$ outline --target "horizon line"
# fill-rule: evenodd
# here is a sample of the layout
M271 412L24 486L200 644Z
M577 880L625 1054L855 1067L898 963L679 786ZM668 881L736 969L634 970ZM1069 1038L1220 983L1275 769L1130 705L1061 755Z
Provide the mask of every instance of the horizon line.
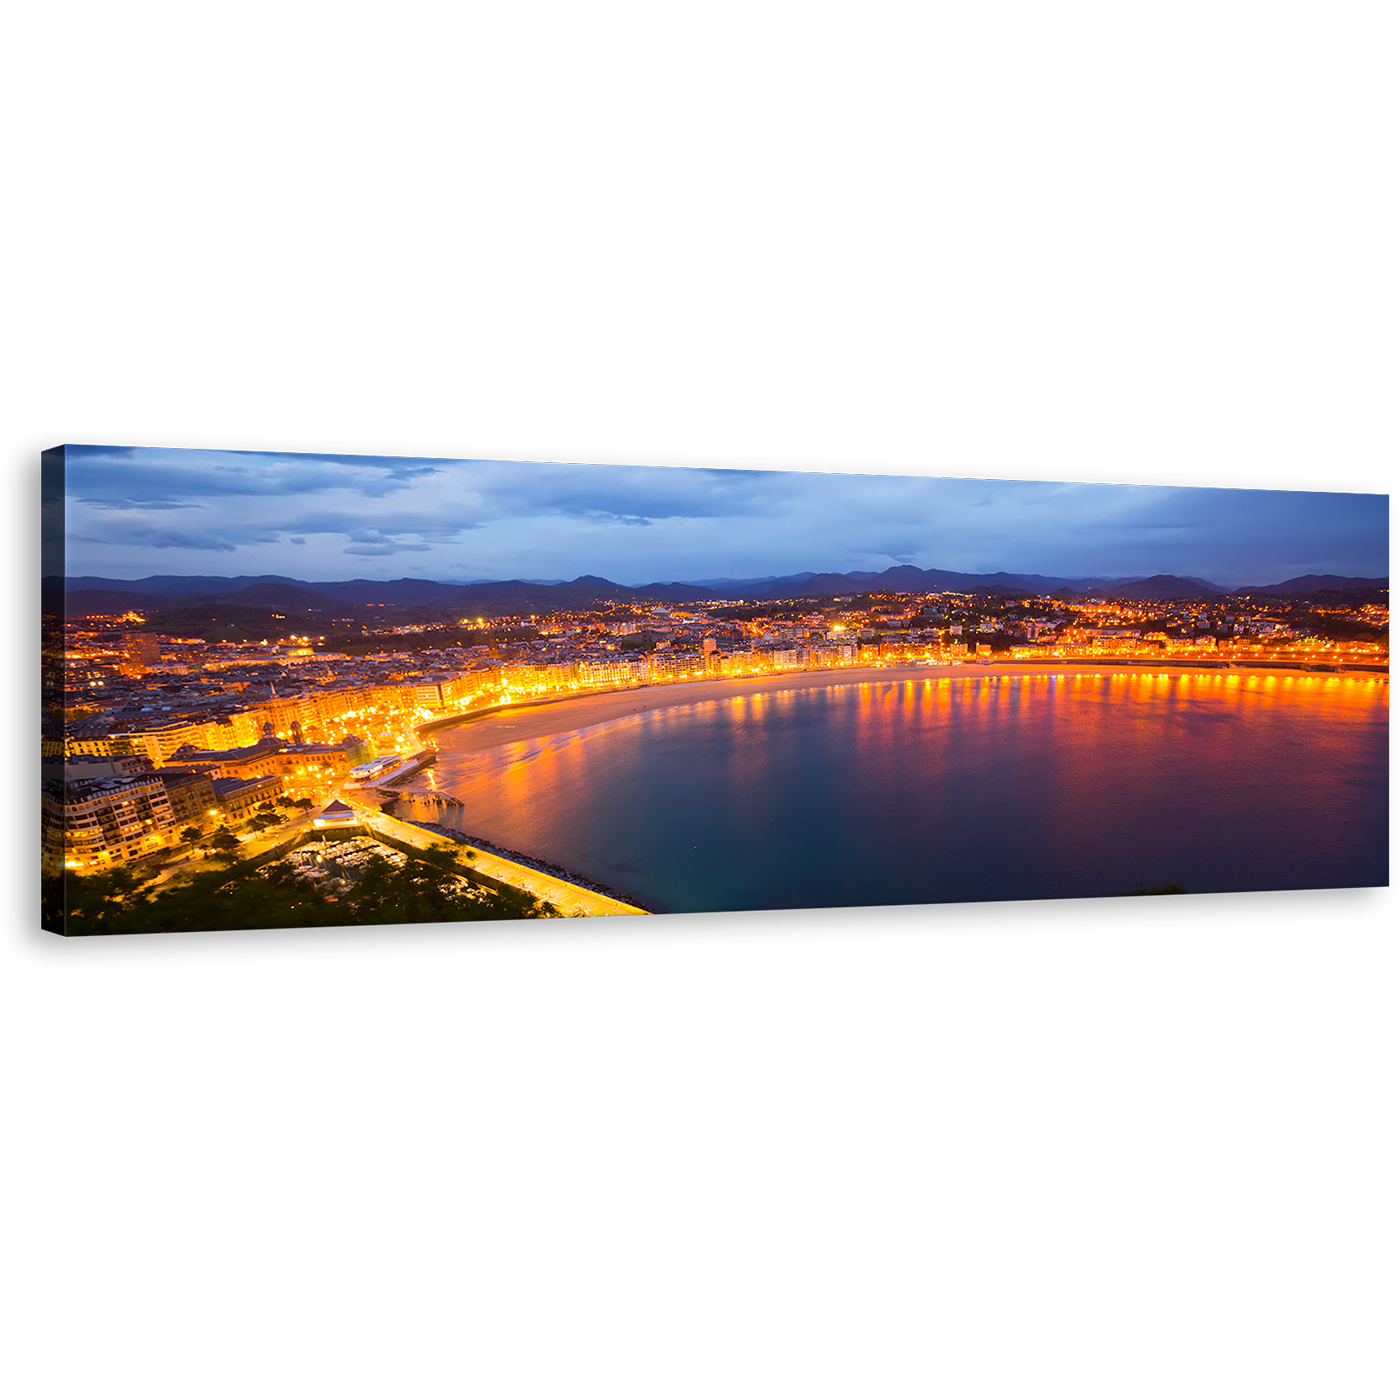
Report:
M427 583L442 587L461 588L508 583L524 584L539 587L558 587L590 579L637 591L652 587L688 587L714 589L728 583L738 584L804 582L801 572L812 578L826 576L846 577L855 585L870 584L896 569L913 568L922 573L933 572L957 574L970 579L1008 578L1029 581L1034 579L1063 580L1058 587L1077 582L1116 586L1161 578L1174 578L1215 588L1226 594L1244 589L1274 587L1297 578L1330 576L1309 572L1270 581L1228 585L1197 575L1158 573L1109 576L1103 575L1049 575L1005 569L982 573L934 567L926 569L916 565L892 565L882 571L858 571L864 578L839 570L798 571L791 574L725 578L711 582L676 578L651 580L633 585L587 572L570 579L528 579L517 576L458 580L404 574L394 578L352 577L313 579L276 574L147 574L132 578L106 574L46 574L46 578L61 578L65 585L79 578L95 578L114 583L135 584L147 579L216 579L231 582L241 579L274 579L307 586L355 583L388 584L404 582ZM1371 584L1388 583L1388 574L1371 576L1330 573L1331 577L1364 579ZM882 589L876 586L868 591L959 591L955 588L920 590ZM857 586L852 592L867 591Z

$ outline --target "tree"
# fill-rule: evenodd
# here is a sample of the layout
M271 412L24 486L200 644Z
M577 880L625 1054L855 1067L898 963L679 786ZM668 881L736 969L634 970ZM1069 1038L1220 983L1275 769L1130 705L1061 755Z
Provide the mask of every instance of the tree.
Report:
M260 832L269 828L281 825L285 819L274 811L258 811L250 821L249 825L254 830Z
M183 829L180 834L181 841L187 844L192 844L200 840L203 833L202 827L196 826L190 826Z
M508 918L538 918L555 916L555 908L523 891L487 881L459 863L456 847L443 843L417 853L398 870L382 857L371 857L357 885L342 901L345 923L388 923L442 921L473 921Z
M130 910L125 931L167 935L171 932L214 932L258 928L318 928L336 922L335 907L308 881L283 864L280 879L262 879L249 861L240 861L227 871L201 871L180 883L171 883L154 899Z
M239 838L225 826L221 826L210 839L208 849L212 851L214 858L231 862L237 859L241 844Z
M41 876L41 911L40 925L44 930L61 934L67 932L66 921L66 900L67 888L63 876Z
M104 934L149 931L133 925L133 911L147 905L152 876L137 874L131 867L120 866L91 876L52 877L43 881L44 926L57 929L66 934Z
M123 866L97 875L47 879L44 883L45 925L73 935L324 926L427 921L478 921L555 916L557 910L527 893L487 881L460 865L455 848L445 845L414 855L398 869L382 857L372 857L357 884L334 900L284 860L258 867L232 857L228 870L205 870L159 885Z
M302 797L297 799L293 800L292 805L304 811L308 811L315 805L311 798Z

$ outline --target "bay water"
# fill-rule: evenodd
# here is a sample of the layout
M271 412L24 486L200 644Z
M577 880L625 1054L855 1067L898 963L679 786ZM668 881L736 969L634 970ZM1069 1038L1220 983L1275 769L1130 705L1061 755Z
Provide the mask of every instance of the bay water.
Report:
M1190 893L1380 885L1388 881L1388 686L1383 677L1217 673L1183 676L1091 675L892 679L680 703L533 740L468 752L465 728L440 729L434 784L463 805L446 806L431 794L404 798L400 815L444 824L564 867L667 912L1109 896L1176 884Z

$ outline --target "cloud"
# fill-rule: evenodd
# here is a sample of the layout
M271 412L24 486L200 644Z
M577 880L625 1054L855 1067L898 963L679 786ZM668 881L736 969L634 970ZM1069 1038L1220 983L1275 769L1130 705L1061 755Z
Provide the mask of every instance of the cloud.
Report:
M147 452L161 449L146 449L132 446L67 444L65 448L65 462L70 465L86 456L97 455L114 460L131 457L138 452Z
M479 522L471 519L456 519L442 507L426 501L421 508L410 507L391 510L356 508L327 509L320 507L298 509L294 501L276 512L278 525L283 531L306 535L345 535L357 539L366 532L376 535L395 536L413 534L438 543L456 542L463 531L481 528Z
M122 509L145 503L150 508L174 508L213 498L314 495L343 490L373 501L440 474L442 465L409 459L364 458L212 451L165 451L160 449L75 447L66 452L67 495L88 503Z
M400 458L368 455L242 452L229 455L240 455L252 459L255 466L285 471L290 475L307 466L320 470L342 469L340 475L352 474L357 481L363 480L366 473L382 472L384 481L411 482L442 474L443 469L462 465L459 459Z
M881 538L876 538L856 547L860 554L872 557L885 557L901 559L912 558L921 552L928 542L926 538L911 534L904 535L888 535Z
M109 545L115 543L149 549L184 549L202 551L235 552L236 546L226 539L213 535L175 529L166 530L138 527L123 530L117 537L75 533L68 535L69 542Z
M653 519L645 516L629 515L611 515L598 512L588 514L584 519L592 519L599 523L616 523L628 527L649 527L655 523Z
M799 474L737 470L512 463L492 461L465 461L447 476L454 499L470 500L480 519L521 519L560 516L602 523L612 521L631 524L664 520L737 518L772 508L799 489Z
M457 526L434 529L420 529L413 531L426 541L433 543L454 543L459 541L462 530L474 530L485 528L474 522L470 522Z
M98 497L78 497L83 504L93 505L94 509L120 511L141 510L204 509L204 507L192 503L167 499L136 500L129 497L116 497L105 499Z
M386 532L375 529L348 531L348 537L354 542L341 551L346 554L364 556L383 556L406 552L428 552L433 547L429 543L405 541L394 537L397 532Z

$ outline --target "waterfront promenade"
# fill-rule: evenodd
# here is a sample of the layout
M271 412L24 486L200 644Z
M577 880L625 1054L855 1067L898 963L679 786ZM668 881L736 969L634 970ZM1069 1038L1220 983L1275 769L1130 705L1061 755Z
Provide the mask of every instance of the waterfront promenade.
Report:
M525 891L551 904L564 915L576 917L645 915L648 911L560 878L476 848L470 847L476 853L470 867L483 875ZM345 790L341 795L353 808L367 830L419 849L426 849L442 843L443 839L426 830L383 813L356 793Z
M505 704L433 721L418 732L431 732L440 746L458 754L478 752L505 744L544 739L560 733L579 731L633 714L740 696L865 684L983 680L1011 677L1142 675L1239 680L1267 676L1286 682L1310 674L1283 665L1234 669L1173 658L1154 662L1105 658L938 665L898 664L874 667L825 668L633 686L621 689L572 693ZM1326 677L1339 680L1388 683L1387 673L1355 672ZM404 791L429 790L421 777L403 786Z

